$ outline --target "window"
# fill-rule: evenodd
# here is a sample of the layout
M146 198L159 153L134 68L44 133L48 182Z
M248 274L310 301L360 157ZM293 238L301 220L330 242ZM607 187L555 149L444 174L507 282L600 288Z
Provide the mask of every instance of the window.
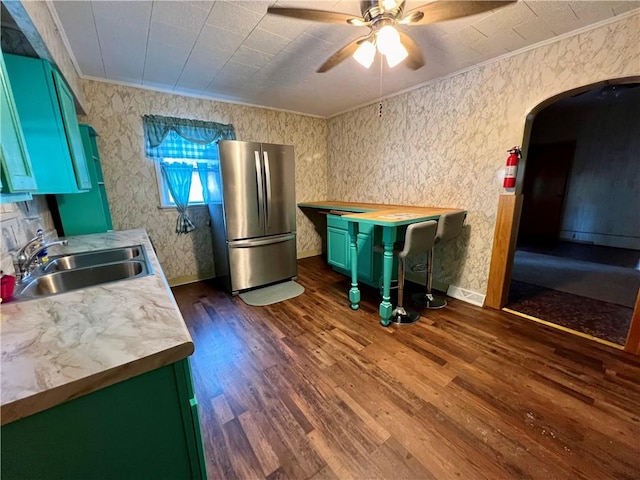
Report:
M178 214L175 231L179 234L192 232L196 227L187 214L188 205L205 205L210 195L215 199L219 194L213 186L215 175L218 170L218 153L217 142L223 139L234 140L235 136L233 125L154 115L146 115L142 118L145 142L145 154L155 161L158 187L161 207L176 207Z
M187 163L193 165L193 172L191 182L191 186L189 194L189 206L205 205L203 186L197 163L195 160L187 159L161 159L166 163ZM165 179L161 171L160 162L155 162L158 189L160 198L160 206L163 208L175 208L176 204L170 192Z

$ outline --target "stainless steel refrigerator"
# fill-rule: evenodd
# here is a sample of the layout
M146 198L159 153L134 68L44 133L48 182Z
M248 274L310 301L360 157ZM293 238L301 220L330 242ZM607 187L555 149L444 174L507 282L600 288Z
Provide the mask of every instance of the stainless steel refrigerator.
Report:
M220 160L218 169L214 168L207 177L208 201L212 230L214 259L216 274L234 295L240 291L294 278L297 274L296 249L295 159L293 146L226 140L218 143Z

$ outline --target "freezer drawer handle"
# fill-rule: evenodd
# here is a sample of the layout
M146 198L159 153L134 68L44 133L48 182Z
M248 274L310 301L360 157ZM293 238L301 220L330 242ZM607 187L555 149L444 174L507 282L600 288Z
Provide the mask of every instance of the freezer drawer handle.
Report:
M277 237L259 240L243 240L239 241L229 242L229 248L247 248L285 242L295 239L294 233L289 235L282 235Z
M259 223L259 226L262 230L263 226L263 210L262 212L263 204L263 192L262 175L262 171L260 159L258 151L254 151L255 156L256 178L256 184L258 195L257 203Z
M270 226L270 222L271 200L271 180L268 154L265 150L263 153L265 170L266 190L266 218L267 230Z

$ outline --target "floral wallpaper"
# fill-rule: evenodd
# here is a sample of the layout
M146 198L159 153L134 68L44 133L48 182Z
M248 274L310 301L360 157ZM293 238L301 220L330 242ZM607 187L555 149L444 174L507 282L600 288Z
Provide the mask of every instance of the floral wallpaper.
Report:
M327 120L266 109L200 99L93 81L82 80L88 115L82 119L92 125L99 134L98 142L107 193L115 230L145 228L151 237L166 277L175 282L212 276L215 268L212 253L208 211L203 207L190 207L190 215L197 229L186 235L177 235L174 230L177 213L175 209L159 209L159 198L154 164L144 154L142 115L154 114L213 121L234 124L238 140L293 144L296 156L296 198L298 202L322 199L327 197ZM297 246L299 256L320 253L321 239L313 225L304 214L298 211L297 220Z
M153 162L144 157L141 116L148 113L233 123L239 139L293 144L296 149L296 186L297 202L328 199L458 207L468 210L467 226L462 237L436 247L434 280L484 294L486 290L498 199L503 192L500 179L508 147L521 144L527 112L544 100L569 89L608 79L640 74L640 15L629 16L613 23L488 64L385 100L382 119L377 116L377 103L327 120L248 106L204 100L79 79L45 2L22 2L25 9L87 114L82 120L91 123L100 135L98 141L115 229L145 228L150 234L168 279L212 276L214 271L207 211L203 208L192 208L191 215L198 229L187 236L174 234L175 210L160 210ZM298 255L318 254L322 244L313 224L298 211ZM48 216L47 206L41 202L33 206Z
M486 290L499 194L507 193L501 187L500 177L509 147L522 144L526 117L532 108L548 98L574 88L603 80L640 74L640 15L635 15L607 25L491 63L383 101L383 117L378 119L376 103L329 119L328 197L342 200L465 208L468 212L466 231L460 238L438 245L435 252L434 280L483 294Z

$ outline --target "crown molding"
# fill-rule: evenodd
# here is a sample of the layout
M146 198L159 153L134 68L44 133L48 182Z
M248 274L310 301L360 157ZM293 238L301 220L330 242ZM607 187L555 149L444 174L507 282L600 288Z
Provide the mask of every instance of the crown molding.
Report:
M83 74L73 53L59 17L51 0L46 0L45 2L51 14L76 71L81 79L122 86L199 99L263 109L328 120L373 104L380 101L387 100L466 73L545 46L550 45L617 22L640 15L640 8L635 9L554 37L499 56L457 71L444 76L435 78L427 81L390 94L375 100L366 102L331 115L325 116L238 101L221 98L215 96L176 91L172 89L94 77Z
M638 8L619 15L580 28L522 48L465 68L444 76L435 78L417 85L412 86L407 88L380 98L372 102L367 102L324 118L331 119L339 116L379 102L385 100L443 81L486 66L494 64L517 55L565 40L610 24L616 23L625 19L640 15L640 8Z

